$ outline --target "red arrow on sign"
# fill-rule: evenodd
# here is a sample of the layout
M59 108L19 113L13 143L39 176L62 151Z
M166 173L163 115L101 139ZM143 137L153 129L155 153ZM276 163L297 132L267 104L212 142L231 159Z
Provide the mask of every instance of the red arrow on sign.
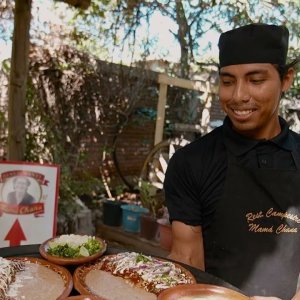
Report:
M5 240L9 240L10 242L10 246L18 246L20 245L20 241L22 240L26 241L27 240L25 235L20 224L18 219L16 219L16 220L11 228L4 239Z

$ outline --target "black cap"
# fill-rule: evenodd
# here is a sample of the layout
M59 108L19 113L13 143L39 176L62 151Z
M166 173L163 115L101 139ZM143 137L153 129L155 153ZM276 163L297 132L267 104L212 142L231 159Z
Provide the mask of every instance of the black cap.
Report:
M257 23L259 24L252 24L240 27L241 28L234 29L221 34L218 45L219 47L219 61L220 67L239 64L258 63L270 63L274 64L285 65L287 56L288 46L289 32L287 28L283 26L272 25Z

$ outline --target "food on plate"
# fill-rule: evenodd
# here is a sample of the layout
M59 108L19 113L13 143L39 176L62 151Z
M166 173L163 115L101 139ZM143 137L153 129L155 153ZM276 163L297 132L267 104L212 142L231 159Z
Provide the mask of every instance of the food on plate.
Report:
M17 258L2 259L0 264L4 267L0 269L6 271L0 274L9 274L13 280L4 281L1 275L1 285L4 283L5 288L4 293L0 294L0 300L7 300L11 299L18 300L39 300L43 299L52 300L60 299L60 296L64 294L67 296L72 286L67 287L63 277L67 278L67 274L63 274L62 268L58 267L57 272L50 267L51 264L45 261L45 265L42 264L42 260L31 258L23 258L15 257ZM9 275L4 275L4 278L8 276ZM65 292L67 288L69 291ZM12 267L7 267L8 265Z
M148 292L142 288L136 287L127 283L123 278L115 276L107 272L100 270L93 270L87 274L85 281L90 290L95 294L104 298L107 300L142 300L155 300L158 298L155 294Z
M67 258L71 258L86 257L91 256L98 252L102 250L103 246L96 238L91 236L85 235L79 235L72 234L68 235L62 235L48 242L48 246L47 253L54 256L62 257Z
M64 283L59 274L48 268L41 265L29 262L25 262L25 269L16 276L16 280L12 283L8 291L8 296L14 299L40 300L42 295L44 300L45 299L49 300L53 299L53 300L58 298L64 289Z
M123 300L127 299L131 300L136 299L157 299L157 295L163 290L171 287L183 284L195 283L195 280L191 273L177 264L161 259L134 252L123 252L116 254L110 255L103 257L89 267L79 267L76 271L78 277L81 271L85 273L84 277L84 285L94 294L109 300L121 299ZM83 270L87 268L88 272Z
M136 286L141 287L150 292L157 294L162 290L176 285L192 283L193 278L192 278L177 265L169 261L163 260L149 256L134 252L124 252L115 255L107 256L102 259L102 263L101 270L109 272L116 276L122 277Z
M15 280L16 274L19 271L24 269L24 263L22 262L14 262L10 260L0 257L0 299L6 299L7 297L7 292L11 283Z

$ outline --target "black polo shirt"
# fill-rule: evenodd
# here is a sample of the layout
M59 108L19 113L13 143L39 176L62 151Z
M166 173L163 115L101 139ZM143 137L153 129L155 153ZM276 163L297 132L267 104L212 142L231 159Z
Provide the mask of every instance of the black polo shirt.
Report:
M223 189L226 177L227 163L227 150L232 152L240 163L246 167L253 168L266 168L280 170L295 170L296 166L291 150L296 148L300 155L300 136L288 128L288 124L280 117L281 133L271 140L255 140L244 137L233 130L229 118L226 117L223 125L195 141L176 151L169 163L164 183L166 202L169 212L171 221L175 220L180 221L186 224L195 226L200 225L204 228L209 224L217 202L223 194Z

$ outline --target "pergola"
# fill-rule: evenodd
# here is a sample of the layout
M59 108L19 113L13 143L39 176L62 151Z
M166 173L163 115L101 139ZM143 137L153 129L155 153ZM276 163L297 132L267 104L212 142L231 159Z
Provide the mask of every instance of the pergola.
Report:
M174 86L186 89L195 90L204 93L205 102L203 111L202 115L205 115L206 112L208 112L207 117L202 118L202 122L201 126L207 126L209 119L209 110L211 106L212 100L212 95L217 93L217 89L215 86L211 85L209 81L202 81L188 80L169 76L165 74L159 74L158 78L158 82L160 86L159 91L159 98L157 108L157 115L155 131L154 144L155 145L162 141L163 137L163 133L165 118L165 110L167 102L167 92L168 86Z

